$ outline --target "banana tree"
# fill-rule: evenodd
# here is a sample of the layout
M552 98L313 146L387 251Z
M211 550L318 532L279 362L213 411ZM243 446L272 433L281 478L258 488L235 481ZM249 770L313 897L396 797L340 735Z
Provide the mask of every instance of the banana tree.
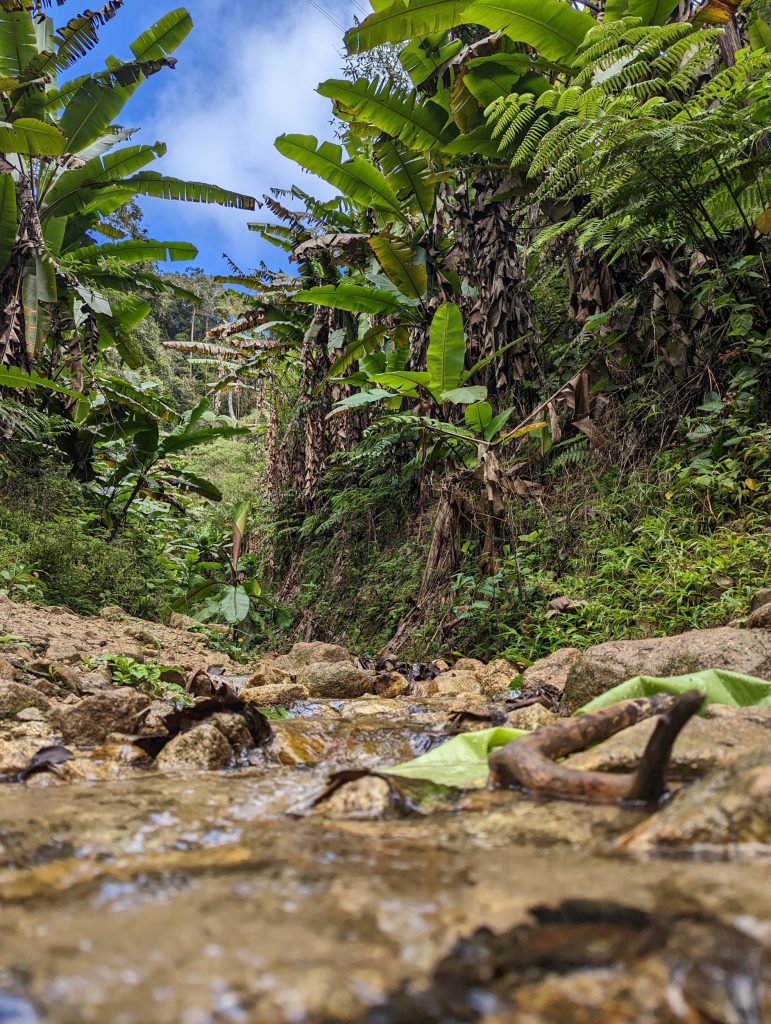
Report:
M107 59L104 70L73 77L64 74L97 43L97 27L114 15L121 5L114 2L95 12L88 12L57 31L51 19L25 5L5 4L0 8L0 312L0 364L32 369L46 354L53 370L65 369L77 390L82 386L83 365L92 362L100 346L115 346L128 366L138 366L141 356L131 337L131 329L151 311L143 296L171 287L146 266L157 260L191 260L197 249L186 242L126 238L107 218L139 195L249 209L256 207L252 197L200 182L183 181L146 168L165 153L164 144L132 144L133 132L114 123L127 101L148 77L175 66L174 52L192 29L192 18L182 7L169 12L131 43L129 60Z

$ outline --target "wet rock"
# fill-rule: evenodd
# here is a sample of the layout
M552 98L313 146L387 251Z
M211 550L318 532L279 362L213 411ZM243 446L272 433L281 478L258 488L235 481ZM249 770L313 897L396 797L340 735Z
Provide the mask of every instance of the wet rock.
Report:
M755 609L749 616L747 623L747 627L753 629L771 629L771 600Z
M451 667L449 663L442 659L438 659L430 663L429 669L438 674L448 671Z
M86 746L94 746L104 741L109 734L114 732L131 733L138 731L143 712L151 706L151 699L127 686L111 691L84 698L73 704L65 704L60 707L60 726L65 742Z
M559 716L549 710L539 703L517 709L506 714L505 727L532 731L557 721Z
M268 662L258 665L247 681L246 688L254 688L266 686L277 686L291 684L292 680L291 674L272 663Z
M391 791L388 781L377 776L366 776L346 783L338 788L328 797L314 807L312 813L334 819L349 819L370 820L382 817L391 805Z
M714 629L690 631L673 637L609 642L587 649L570 669L563 697L566 707L573 711L624 680L639 675L663 677L682 675L707 669L724 669L765 679L771 678L771 632L760 630L748 631L725 627Z
M10 739L0 739L0 776L13 776L24 770L33 756L42 745L38 737L19 737ZM0 851L3 846L0 842Z
M419 681L412 684L412 695L418 699L426 699L436 697L439 693L439 689L438 680L442 677L440 676L434 679Z
M14 665L4 657L0 656L0 681L4 681L6 680L11 681L15 679L17 674L17 671Z
M266 684L256 687L250 687L242 691L240 695L243 700L258 706L273 707L287 707L296 701L307 698L309 694L308 687L290 681L284 683Z
M460 693L470 693L482 695L484 691L483 685L477 675L476 671L471 670L453 669L438 676L436 680L438 694L453 696Z
M498 659L477 670L477 676L481 681L484 693L490 697L506 693L509 689L510 684L516 676L516 671L513 665L504 659Z
M339 714L344 718L352 718L366 716L404 717L404 708L397 700L367 696L342 703L339 708Z
M411 693L413 688L411 683L400 673L395 671L386 673L380 673L375 681L374 688L376 694L381 697L386 698L395 698L400 696L404 696Z
M737 713L732 715L692 718L679 735L674 746L670 763L670 773L679 778L698 778L719 766L729 764L750 751L771 747L771 708L729 709ZM613 736L588 750L572 755L564 762L565 766L582 770L628 772L633 771L637 766L657 722L652 719L637 724Z
M151 759L145 751L132 743L132 737L116 733L108 736L104 743L95 748L91 754L91 759L95 761L108 761L116 764L129 765L139 765L149 763Z
M571 669L582 653L578 648L568 647L556 651L547 657L536 662L525 670L522 676L521 689L526 693L545 684L556 687L560 692L564 689Z
M1 681L0 686L0 719L13 717L26 708L34 707L44 711L49 709L50 701L35 689L22 683L11 681Z
M765 749L757 750L713 771L704 779L682 789L664 809L644 822L617 842L617 849L631 853L649 853L657 850L690 848L691 852L720 848L726 857L746 846L756 853L759 847L771 848L771 751L767 744Z
M306 687L311 698L340 698L344 699L359 697L373 688L373 678L349 662L338 661L316 662L299 668L297 672L297 681Z
M273 667L295 675L302 669L317 663L346 664L353 665L353 660L348 652L339 645L320 642L295 643L288 654L275 658L272 663Z
M241 754L254 746L254 739L246 724L244 719L241 715L224 712L217 712L210 717L209 723L215 726L225 737L236 754Z
M460 658L455 663L453 667L455 670L476 672L486 667L484 662L478 659L470 658Z
M214 724L203 723L173 738L163 749L156 758L156 765L162 769L185 769L214 770L228 767L233 759L233 749L227 738Z

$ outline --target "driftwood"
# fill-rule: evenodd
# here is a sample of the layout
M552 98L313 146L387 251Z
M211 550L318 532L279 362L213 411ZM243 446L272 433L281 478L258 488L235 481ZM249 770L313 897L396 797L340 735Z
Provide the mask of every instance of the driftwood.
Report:
M665 775L674 741L685 724L702 706L705 696L694 689L680 697L664 694L632 699L592 712L556 722L508 744L490 756L491 782L497 788L520 786L536 793L556 797L606 803L631 801L640 802L659 801L666 789ZM625 774L583 771L556 764L555 760L581 750L641 721L656 715L661 715L636 772Z

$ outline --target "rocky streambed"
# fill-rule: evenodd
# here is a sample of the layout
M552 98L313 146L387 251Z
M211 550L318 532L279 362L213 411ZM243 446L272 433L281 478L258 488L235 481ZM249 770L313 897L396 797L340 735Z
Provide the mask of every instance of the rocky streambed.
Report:
M771 679L771 635L767 628L714 630L558 653L523 673L501 660L488 665L468 659L413 674L390 665L373 671L333 644L306 644L247 669L225 661L193 634L130 620L115 609L97 620L0 602L0 776L0 1020L5 1024L193 1024L312 1022L544 1024L595 1022L761 1024L770 1014L768 940L771 935L771 709L712 707L688 724L676 743L671 769L674 796L658 810L547 800L518 791L451 788L381 775L380 770L439 747L454 733L499 725L531 729L552 721L574 704L635 673L669 674L719 666ZM189 694L187 708L132 687L116 687L106 667L82 659L105 651L177 665ZM652 724L644 722L569 760L577 767L624 772L642 755ZM349 771L330 788L330 774Z

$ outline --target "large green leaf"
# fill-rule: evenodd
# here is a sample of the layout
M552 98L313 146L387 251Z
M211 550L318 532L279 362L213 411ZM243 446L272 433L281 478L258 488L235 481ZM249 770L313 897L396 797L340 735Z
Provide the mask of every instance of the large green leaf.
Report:
M400 204L382 173L364 158L359 157L346 161L342 161L342 150L340 146L327 142L319 143L313 135L280 135L274 144L280 153L331 184L350 199L362 206L370 206L390 211L401 220L405 219Z
M214 439L242 436L250 433L249 428L219 426L221 427L207 427L179 435L169 436L162 440L161 446L164 456L200 445Z
M378 402L384 399L391 399L395 397L393 392L378 388L374 388L367 391L361 391L351 395L347 396L336 403L333 411L344 412L349 409L359 407Z
M24 275L22 289L22 300L24 312L25 345L28 358L33 361L42 349L47 336L51 321L50 306L56 302L57 294L55 271L51 261L36 253L34 258L27 263Z
M34 118L19 118L9 124L0 123L0 153L15 153L34 156L60 156L67 147L67 137L56 127Z
M129 97L130 91L124 87L100 82L88 77L74 93L67 103L60 121L61 128L67 138L69 152L78 153L103 135L118 115Z
M121 183L122 178L135 173L166 153L166 147L161 143L131 146L93 158L80 168L66 171L49 187L44 196L43 216L63 216L84 209L96 199L103 200L105 193L105 186L109 183ZM128 197L121 196L121 201L127 201Z
M610 689L579 709L579 713L590 712L620 701L660 693L683 694L696 688L705 694L707 704L714 703L737 707L756 706L771 707L771 681L718 669L714 669L680 676L664 678L641 676L635 677Z
M442 402L448 402L458 405L467 405L482 402L487 398L487 387L479 385L472 386L463 386L455 388L442 392L439 396Z
M445 303L436 311L430 329L427 353L427 365L430 378L430 389L439 395L452 390L459 386L463 372L466 351L465 344L463 320L460 309L454 303Z
M399 200L406 208L418 212L428 222L433 209L436 187L431 180L431 167L427 157L423 154L412 153L395 140L389 139L380 142L378 148L380 164L387 178L389 184L397 194Z
M364 336L346 345L335 359L330 368L326 380L336 377L348 368L353 363L370 353L378 346L389 329L386 325L377 325L366 332Z
M607 0L603 23L608 23L619 20L624 17L639 17L644 25L663 25L671 14L678 6L677 0Z
M40 376L33 372L25 373L16 367L0 367L0 387L14 389L21 389L38 388L60 394L76 399L83 399L83 394L60 384L55 381Z
M8 263L12 253L17 231L17 213L16 186L14 180L10 174L0 174L0 273L4 270Z
M758 16L748 27L748 36L751 47L756 50L764 48L771 54L771 24Z
M389 291L353 284L344 283L337 287L330 285L319 286L299 292L293 298L294 302L313 304L351 312L358 312L373 315L389 315L399 313L406 314L411 311L407 309L406 300Z
M137 174L118 184L118 189L125 189L130 195L141 195L164 199L209 204L216 204L221 206L246 210L255 210L257 203L254 197L224 189L218 186L199 182L183 180L148 171Z
M502 727L459 734L447 740L438 747L418 757L389 768L379 768L382 773L402 777L427 780L439 785L463 788L472 788L484 786L489 773L488 759L491 752L518 738L528 735L527 731Z
M577 11L563 0L478 0L469 7L465 7L463 15L464 21L480 24L494 31L502 31L514 41L527 43L549 60L565 64L571 63L585 35L596 23L591 15Z
M428 388L430 384L430 375L424 371L393 371L371 374L372 381L406 397L417 397L419 393L418 388L423 387Z
M466 424L469 428L479 433L483 433L492 421L492 408L487 401L480 401L466 406L464 417Z
M232 520L232 537L231 560L231 567L234 572L236 571L240 557L241 549L246 532L247 523L250 510L250 502L246 501L241 501L236 504L233 511Z
M410 299L420 300L425 295L427 287L427 274L425 263L416 262L417 253L407 243L400 239L390 239L381 235L369 239L368 243L385 274L400 291Z
M37 49L32 19L28 11L24 10L8 11L0 7L0 77L22 78L24 71L37 54Z
M409 92L395 88L390 81L371 81L361 78L354 82L332 79L320 84L317 90L321 95L331 99L346 113L401 141L408 148L415 151L429 151L451 141L457 133L452 127L448 132L446 115L437 104L428 103L415 92Z
M250 598L244 587L239 585L226 587L218 604L218 610L227 623L231 625L238 625L245 619L249 612L250 606Z
M175 51L192 29L193 25L192 19L187 11L183 8L178 8L168 13L142 34L131 44L131 49L136 59L140 61L153 60L169 55Z
M123 263L135 263L149 261L187 261L195 259L198 253L197 247L188 242L161 242L149 239L132 239L124 241L83 247L68 251L68 258L80 262L92 262L102 260L115 261Z
M360 53L385 43L396 43L409 39L445 31L465 22L462 13L467 4L460 0L398 0L388 6L375 12L345 34L345 42L349 53Z

